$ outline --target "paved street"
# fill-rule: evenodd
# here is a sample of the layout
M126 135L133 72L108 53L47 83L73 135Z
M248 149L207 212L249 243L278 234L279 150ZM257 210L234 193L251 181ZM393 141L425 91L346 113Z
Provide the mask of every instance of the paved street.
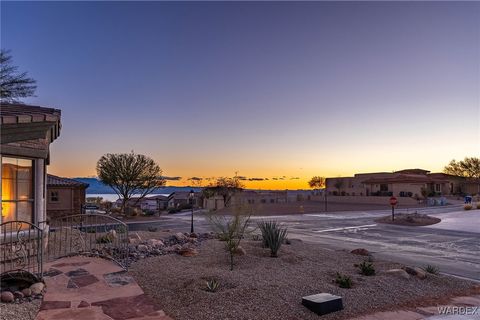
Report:
M270 219L275 219L284 223L289 229L289 237L301 239L307 242L316 243L329 248L349 250L360 247L365 248L374 253L376 257L411 265L422 266L429 264L439 267L441 272L480 281L480 229L478 221L480 221L480 209L467 212L463 211L460 206L452 206L440 208L421 208L416 211L430 214L442 219L441 223L425 227L411 227L377 224L374 220L378 217L390 214L390 210L380 211L358 212L343 212L262 217L254 217L253 220ZM190 230L190 213L184 213L173 215L169 215L157 222L128 224L130 230L144 230L149 226L186 232ZM209 231L212 230L203 214L197 213L195 219L196 231ZM410 213L416 209L408 209ZM405 209L398 212L407 212Z

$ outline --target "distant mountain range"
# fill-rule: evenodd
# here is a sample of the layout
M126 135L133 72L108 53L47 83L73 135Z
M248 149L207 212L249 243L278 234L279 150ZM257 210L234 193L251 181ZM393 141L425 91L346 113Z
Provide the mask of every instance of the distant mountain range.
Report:
M86 191L87 194L115 194L114 190L110 187L104 184L96 178L86 178L78 177L73 179L81 182L89 184L89 186ZM190 191L191 189L198 190L198 188L190 187L186 187L166 186L168 187L158 188L152 192L158 194L169 194L174 192L183 191Z

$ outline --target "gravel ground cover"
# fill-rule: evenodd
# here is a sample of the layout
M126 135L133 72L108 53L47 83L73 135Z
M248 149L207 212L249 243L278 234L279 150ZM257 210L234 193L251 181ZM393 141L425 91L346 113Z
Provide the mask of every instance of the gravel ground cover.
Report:
M474 285L472 282L439 275L429 275L423 280L413 276L408 279L387 273L386 271L403 265L372 259L377 272L375 276L361 276L354 265L362 262L367 258L344 251L332 251L324 249L317 245L307 244L297 240L292 240L290 245L283 245L278 258L271 258L268 251L262 247L259 241L243 241L241 245L246 251L246 255L236 257L234 271L229 270L228 257L224 249L224 243L217 240L207 240L200 245L198 255L193 257L184 257L177 255L170 255L151 257L134 263L130 271L144 291L158 303L165 312L177 320L192 319L318 319L318 316L301 305L302 296L323 292L329 292L343 297L345 310L321 317L324 319L345 319L354 316L402 307L426 306L451 296L469 293ZM354 286L350 289L339 288L334 282L337 272L350 275ZM216 279L220 284L218 291L213 293L205 290L207 280Z
M0 320L33 320L38 312L41 304L41 300L32 300L31 302L15 303L0 303Z
M435 224L440 222L441 220L440 218L429 216L424 214L412 213L407 214L405 213L398 213L400 214L395 214L395 218L393 222L391 215L382 217L375 220L375 222L390 224L396 225L411 226L425 226Z

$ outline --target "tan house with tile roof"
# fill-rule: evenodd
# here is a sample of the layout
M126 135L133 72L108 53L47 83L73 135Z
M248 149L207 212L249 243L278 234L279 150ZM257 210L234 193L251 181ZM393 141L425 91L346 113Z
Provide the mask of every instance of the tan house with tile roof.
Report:
M356 174L352 177L326 178L326 188L329 195L352 196L384 196L409 197L422 198L422 194L427 194L427 196L441 196L467 193L468 194L480 194L480 183L477 181L471 181L465 178L449 175L442 173L431 173L427 170L419 169L406 169L389 173L387 172Z
M51 218L61 216L84 213L82 209L86 202L86 189L89 185L85 183L77 181L73 179L59 177L54 175L48 174L47 177L47 217Z

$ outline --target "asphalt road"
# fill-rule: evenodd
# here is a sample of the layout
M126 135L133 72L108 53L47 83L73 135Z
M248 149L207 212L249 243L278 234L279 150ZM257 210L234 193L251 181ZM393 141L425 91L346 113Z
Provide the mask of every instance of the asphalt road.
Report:
M261 217L254 217L253 220L274 219L282 222L289 228L289 238L293 238L335 249L346 249L365 248L373 253L375 257L405 264L417 266L434 265L443 273L480 281L480 210L475 210L467 212L462 211L460 206L437 208L423 208L417 210L441 218L442 222L436 225L424 227L412 227L378 224L374 221L377 217L390 214L389 210L379 211L342 212L295 215L288 215ZM173 215L169 215L157 222L141 223L129 223L129 230L145 230L150 226L177 231L188 232L190 228L190 213L184 213ZM195 225L196 231L201 232L212 231L211 227L203 214L197 213L195 217ZM408 209L410 213L416 209Z

